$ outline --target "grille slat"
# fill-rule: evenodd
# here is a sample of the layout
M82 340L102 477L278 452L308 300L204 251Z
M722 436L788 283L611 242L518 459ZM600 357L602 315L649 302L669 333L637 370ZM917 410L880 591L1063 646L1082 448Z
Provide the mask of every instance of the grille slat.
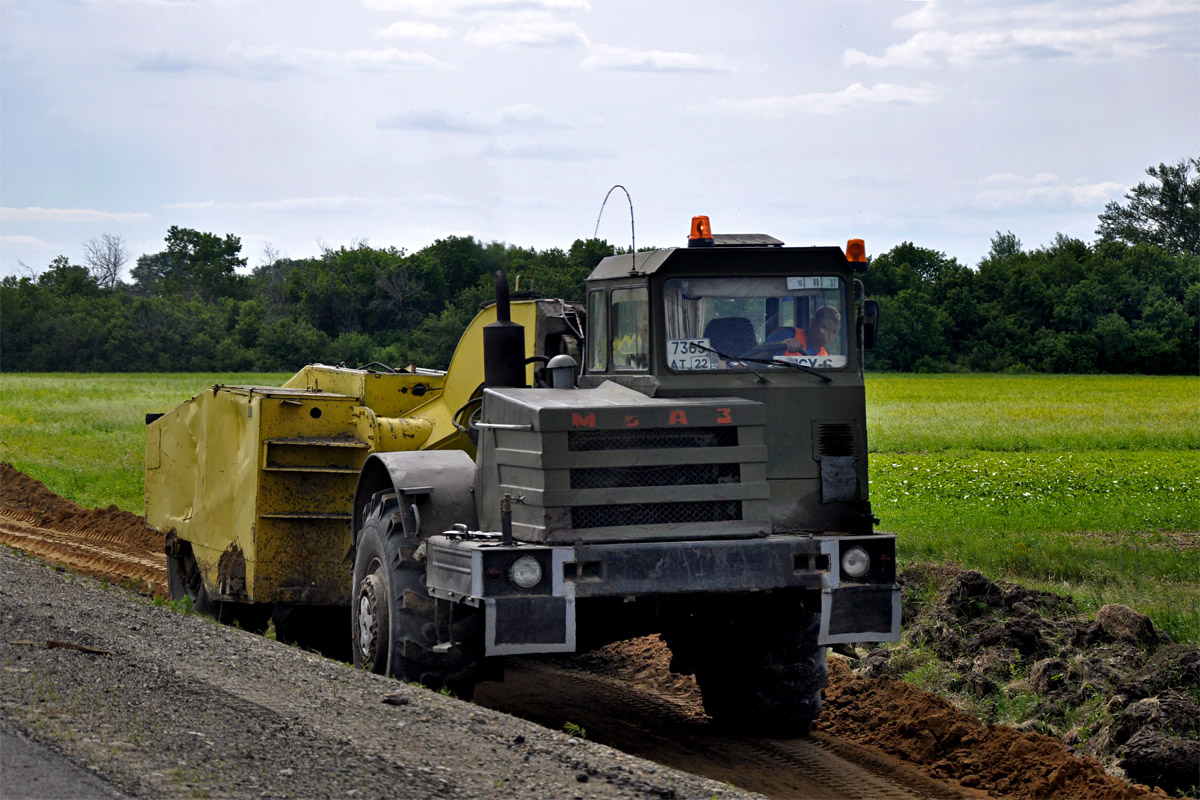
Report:
M723 447L734 447L738 445L738 434L735 427L704 428L664 428L575 431L568 432L568 451L582 452L614 450L661 449Z
M849 424L839 423L837 424L822 424L818 426L817 437L817 450L819 456L854 456L854 442L853 429Z
M577 506L571 508L571 523L573 529L613 527L617 526L727 521L742 520L742 503L738 501L702 501L698 502L685 502L590 506Z
M740 483L740 465L734 464L693 464L631 467L589 468L574 469L570 471L570 485L572 489L594 489L655 486L720 484L727 483Z

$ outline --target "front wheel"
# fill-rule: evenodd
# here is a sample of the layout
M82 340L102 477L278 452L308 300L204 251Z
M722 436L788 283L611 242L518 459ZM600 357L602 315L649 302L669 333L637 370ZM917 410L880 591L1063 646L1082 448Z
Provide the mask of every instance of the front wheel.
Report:
M482 628L480 611L462 604L435 601L426 590L424 562L416 559L419 540L406 536L399 521L399 506L394 492L379 492L372 498L364 525L358 533L354 565L351 622L353 661L356 666L435 689L448 689L461 699L471 699L479 674L482 649Z
M820 615L804 611L788 614L757 611L744 617L736 614L725 620L716 620L702 631L695 627L666 637L673 654L672 670L694 673L708 714L718 724L743 731L776 737L806 737L822 709L821 691L829 681L825 647L817 645Z

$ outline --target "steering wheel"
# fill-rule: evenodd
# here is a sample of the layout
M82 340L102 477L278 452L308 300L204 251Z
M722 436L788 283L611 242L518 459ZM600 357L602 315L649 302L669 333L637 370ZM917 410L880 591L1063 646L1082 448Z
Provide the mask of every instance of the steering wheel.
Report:
M743 358L772 358L786 352L786 341L768 341L756 345L746 350L739 355Z

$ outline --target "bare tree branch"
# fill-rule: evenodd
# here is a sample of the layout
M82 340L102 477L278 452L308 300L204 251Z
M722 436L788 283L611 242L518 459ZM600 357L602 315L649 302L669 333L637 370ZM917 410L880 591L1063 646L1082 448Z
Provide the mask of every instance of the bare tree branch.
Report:
M100 238L90 240L84 244L85 259L89 271L99 286L111 291L118 283L121 271L129 256L123 240L120 236L105 233Z

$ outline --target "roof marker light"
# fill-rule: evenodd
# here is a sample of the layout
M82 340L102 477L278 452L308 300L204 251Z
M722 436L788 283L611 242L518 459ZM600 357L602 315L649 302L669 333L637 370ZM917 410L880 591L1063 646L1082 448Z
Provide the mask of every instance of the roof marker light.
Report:
M846 255L847 261L855 263L867 263L867 258L865 251L865 244L863 239L848 239L846 249Z
M693 216L692 221L691 233L688 240L688 247L707 247L715 245L708 216L704 215L697 216Z

